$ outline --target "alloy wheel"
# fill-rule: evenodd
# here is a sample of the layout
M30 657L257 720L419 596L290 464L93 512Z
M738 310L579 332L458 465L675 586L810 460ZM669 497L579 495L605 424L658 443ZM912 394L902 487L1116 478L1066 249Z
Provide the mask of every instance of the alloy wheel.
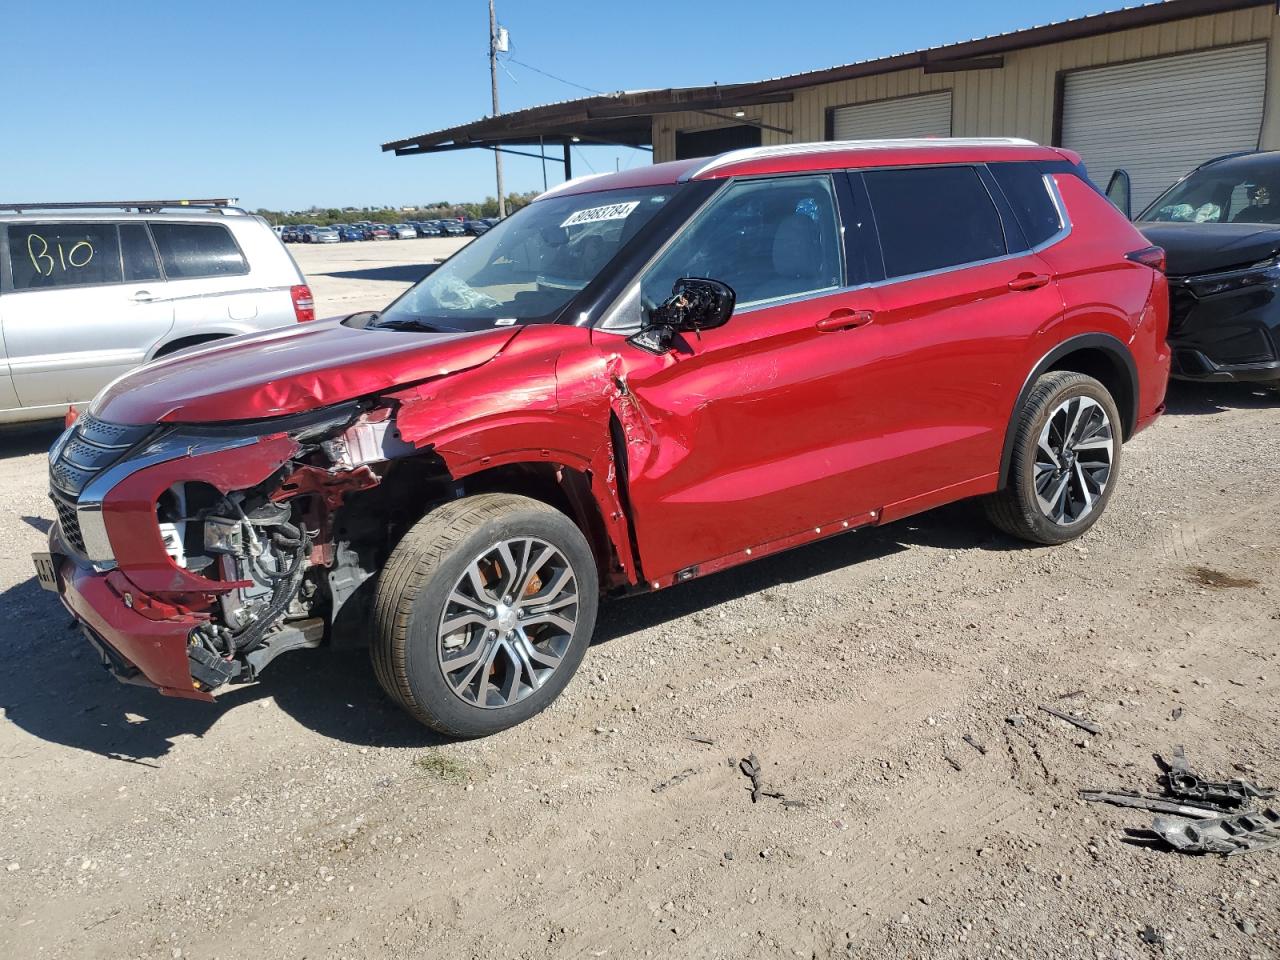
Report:
M577 623L579 602L577 578L563 553L554 545L535 537L520 537L499 542L471 561L448 595L437 631L438 658L445 680L454 694L469 705L496 710L517 703L543 686L558 667L569 646Z
M1106 410L1089 396L1073 396L1060 403L1049 416L1039 436L1034 467L1034 482L1038 504L1045 517L1057 524L1068 525L1080 521L1092 512L1104 492L1112 470L1115 450L1114 432Z

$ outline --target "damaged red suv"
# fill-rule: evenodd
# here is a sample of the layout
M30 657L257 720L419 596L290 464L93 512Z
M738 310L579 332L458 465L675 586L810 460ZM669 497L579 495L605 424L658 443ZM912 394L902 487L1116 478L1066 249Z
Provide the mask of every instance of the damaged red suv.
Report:
M584 657L601 597L660 589L821 538L895 520L961 498L983 496L997 526L1032 543L1055 544L1077 537L1098 519L1116 487L1122 444L1161 413L1169 365L1164 260L1088 181L1076 155L1018 140L822 143L747 150L566 183L495 226L382 311L235 338L148 364L107 387L50 450L50 484L59 520L36 564L118 678L201 700L223 684L249 682L285 650L368 645L384 690L421 722L456 737L490 734L534 715L559 695Z

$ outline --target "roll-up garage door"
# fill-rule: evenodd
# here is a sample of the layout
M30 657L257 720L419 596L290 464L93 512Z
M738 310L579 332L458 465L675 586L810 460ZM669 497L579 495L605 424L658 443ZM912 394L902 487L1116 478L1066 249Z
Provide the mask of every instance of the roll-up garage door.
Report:
M870 103L839 107L832 110L832 139L840 140L886 139L916 137L947 137L951 135L951 91L944 92L904 97Z
M1081 154L1094 180L1104 187L1115 168L1125 168L1131 176L1133 213L1137 213L1163 190L1203 161L1234 151L1258 148L1266 82L1266 44L1258 43L1106 67L1083 69L1066 74L1063 90L1062 145Z

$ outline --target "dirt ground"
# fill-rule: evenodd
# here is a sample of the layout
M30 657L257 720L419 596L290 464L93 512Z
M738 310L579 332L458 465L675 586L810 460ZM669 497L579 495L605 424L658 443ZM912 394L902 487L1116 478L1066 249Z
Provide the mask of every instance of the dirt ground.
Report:
M1151 754L1181 744L1202 772L1280 782L1280 403L1243 388L1176 387L1163 421L1124 449L1121 485L1103 521L1076 545L1031 550L992 532L971 503L853 534L655 595L605 605L598 641L560 703L530 723L484 742L440 743L383 699L363 654L293 653L274 664L260 685L229 689L214 706L174 701L111 681L29 566L49 521L43 458L54 431L29 428L0 436L0 650L0 957L523 958L635 957L1280 958L1280 850L1227 859L1185 857L1124 842L1123 828L1149 826L1150 814L1079 802L1078 789L1155 787ZM771 793L754 804L736 761L754 752ZM1076 711L1102 725L1094 737L1038 711L1040 703Z

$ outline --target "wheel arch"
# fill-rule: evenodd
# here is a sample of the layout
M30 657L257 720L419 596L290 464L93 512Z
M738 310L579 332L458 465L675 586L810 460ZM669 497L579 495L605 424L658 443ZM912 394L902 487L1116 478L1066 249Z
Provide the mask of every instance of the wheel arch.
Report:
M630 549L630 538L616 495L613 477L602 478L598 469L588 461L566 462L569 458L551 459L533 459L534 451L514 451L499 462L492 462L477 469L452 475L457 497L483 493L509 493L523 495L547 504L568 516L584 534L595 558L602 590L634 583L634 562Z
M1108 334L1092 333L1069 338L1060 343L1042 357L1029 373L1020 390L1007 419L1000 463L1000 489L1007 484L1016 432L1013 421L1039 378L1046 373L1057 371L1077 372L1097 379L1111 394L1121 415L1122 440L1127 441L1136 430L1139 387L1137 365L1130 351L1122 341Z
M209 343L236 335L229 332L212 332L179 337L169 341L159 344L149 359L155 359L170 355L180 350Z

